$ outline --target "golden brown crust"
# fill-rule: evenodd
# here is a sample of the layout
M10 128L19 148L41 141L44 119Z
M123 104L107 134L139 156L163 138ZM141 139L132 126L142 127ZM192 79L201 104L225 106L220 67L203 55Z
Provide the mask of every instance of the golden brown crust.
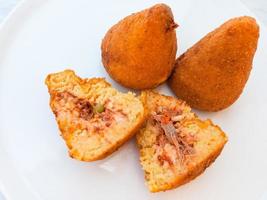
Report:
M157 192L164 191L173 189L185 184L193 180L204 172L216 159L219 156L223 149L225 144L227 143L227 137L224 132L223 132L219 126L215 125L208 119L208 123L211 123L209 124L216 127L221 131L220 133L225 139L223 143L219 146L205 159L199 163L197 163L197 165L190 168L187 173L180 177L177 177L171 184L167 185L165 185L165 187L158 188L158 190L156 190L150 191L154 193Z
M192 180L205 171L205 170L219 155L227 141L227 137L223 131L209 120L201 121L196 115L192 113L189 106L182 101L169 96L161 95L159 93L152 91L143 91L147 97L148 118L144 126L136 136L138 146L140 153L140 158L141 164L145 172L145 176L150 192L158 192L172 189L184 184ZM190 130L190 134L197 134L193 137L199 138L200 142L197 141L194 147L196 152L185 164L179 164L179 162L166 168L165 164L162 165L160 160L155 160L158 156L157 152L163 152L157 150L158 146L158 133L154 131L158 129L150 129L148 123L152 119L148 116L152 113L156 113L154 109L160 106L169 107L173 107L174 105L179 106L182 111L184 118L180 121L181 127L187 127L186 129ZM199 129L192 128L192 125L193 125ZM170 157L170 153L166 155Z
M176 28L171 10L166 4L158 4L150 8L131 15L125 18L113 26L106 34L102 42L101 48L102 52L102 61L105 68L112 78L121 84L127 87L137 89L145 89L155 87L166 80L170 74L174 66L177 47L175 28Z
M111 88L111 85L102 78L82 79L76 75L72 70L65 70L65 71L48 75L45 82L48 87L51 97L50 102L50 106L55 115L61 134L69 149L69 155L73 158L83 161L93 161L102 159L109 155L116 150L136 133L142 125L146 118L145 111L142 104L145 100L145 96L141 96L140 100L131 93L125 94L117 92L115 89ZM130 107L136 103L139 105L138 110L134 112L127 110L128 113L120 114L120 118L125 116L126 120L133 114L137 117L130 121L126 121L127 125L120 129L120 126L116 126L112 123L101 132L97 131L99 139L95 141L84 145L83 143L89 141L90 137L94 137L93 132L96 124L91 126L90 123L95 123L89 119L81 119L81 110L76 110L76 107L70 108L64 106L66 105L70 106L78 102L81 108L82 104L82 109L86 109L83 104L88 101L90 104L102 101L102 102L108 100L109 104L112 101L120 101L119 105L126 105ZM104 140L111 140L107 143L99 143L103 139L102 135L107 137ZM109 139L112 130L114 133L113 138ZM78 118L75 114L75 110L80 114ZM120 131L121 133L116 136L116 131ZM126 111L125 107L121 107L122 111ZM84 138L81 134L87 134ZM99 145L95 147L89 145L95 145ZM116 112L114 109L112 113ZM61 102L67 102L67 104ZM112 109L114 106L112 103Z
M205 170L207 168L213 163L220 154L224 146L221 146L223 147L216 149L218 150L212 153L207 159L200 163L195 168L191 170L181 178L182 177L177 178L171 185L165 185L165 187L158 188L157 190L152 190L150 191L154 193L159 192L169 190L176 188L189 182L197 177L202 174Z
M169 85L177 96L185 101L194 108L207 111L217 111L226 108L236 101L242 92L243 89L251 71L253 58L257 47L257 43L259 35L259 27L254 18L245 16L231 19L213 31L208 34L182 55L176 60L175 69L169 80Z
M224 145L227 141L227 139L223 145L219 147L211 154L206 159L199 163L198 164L196 167L190 169L190 171L181 179L176 181L173 186L172 188L175 188L182 185L187 183L194 179L198 176L202 174L206 169L207 168L213 163L220 154L224 147Z

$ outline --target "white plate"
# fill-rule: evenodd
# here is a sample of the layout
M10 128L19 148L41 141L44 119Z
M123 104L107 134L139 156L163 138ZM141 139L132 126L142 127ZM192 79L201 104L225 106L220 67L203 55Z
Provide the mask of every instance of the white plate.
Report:
M1 189L6 197L13 200L33 200L38 199L57 200L90 199L94 200L107 199L113 200L161 199L168 200L172 199L187 200L201 199L205 200L258 199L262 198L267 188L267 134L266 130L267 94L266 90L267 80L266 60L267 50L267 30L261 25L261 35L252 73L245 89L238 101L228 109L217 113L197 113L203 118L211 118L222 127L229 137L229 141L218 160L202 175L195 180L177 189L163 193L150 194L144 184L143 172L138 161L138 154L133 140L124 145L121 149L109 157L101 161L91 163L79 162L68 157L65 145L61 138L53 115L48 105L49 97L44 81L46 74L69 68L74 70L83 77L103 76L121 90L125 90L110 79L101 64L100 49L101 40L108 28L123 17L131 13L153 5L155 1L107 1L98 0L93 2L84 0L77 1L69 0L25 0L9 18L1 29L0 36L0 161L0 171ZM176 21L181 25L177 30L179 42L178 56L203 36L229 18L246 14L253 15L238 1L190 1L167 1L172 8ZM167 94L171 93L165 86L161 86L160 90Z

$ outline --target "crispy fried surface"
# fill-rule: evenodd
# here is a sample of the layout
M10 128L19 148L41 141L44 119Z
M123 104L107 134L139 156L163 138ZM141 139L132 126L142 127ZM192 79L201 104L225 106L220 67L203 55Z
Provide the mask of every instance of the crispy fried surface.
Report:
M157 93L149 91L146 91L148 110L148 119L145 125L136 136L140 154L140 161L145 174L146 184L151 192L156 192L163 191L175 188L190 181L199 175L215 160L222 150L227 141L227 137L221 129L209 120L202 121L193 113L191 111L190 107L184 102L168 96L161 95ZM164 128L156 122L159 116L163 120L161 123L166 123L166 114L171 116L171 123L176 129L176 138L169 139ZM173 140L177 140L179 143L178 148ZM164 110L168 112L164 114Z
M242 92L251 70L253 58L257 47L257 43L259 35L259 28L254 18L248 17L245 16L231 19L207 35L177 59L174 71L169 81L169 85L178 97L186 101L191 107L207 111L217 111L226 108L236 101Z
M141 99L137 98L133 93L122 94L116 90L102 78L82 79L75 75L74 71L66 70L65 71L48 75L46 79L46 84L49 90L51 96L50 101L50 106L55 115L61 134L69 149L70 156L78 160L87 161L92 161L102 159L117 149L125 142L132 137L142 124L145 119L145 110Z
M102 49L102 62L110 76L119 83L127 87L137 89L145 89L155 87L166 80L174 67L177 45L175 29L177 25L175 24L171 10L166 4L158 4L150 8L131 15L125 18L113 26L106 34L102 42L101 51Z

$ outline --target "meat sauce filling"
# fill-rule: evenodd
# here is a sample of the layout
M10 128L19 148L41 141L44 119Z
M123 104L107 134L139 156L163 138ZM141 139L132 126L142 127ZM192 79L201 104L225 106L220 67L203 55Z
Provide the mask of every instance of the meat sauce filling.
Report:
M189 133L183 129L180 122L184 119L185 115L183 114L182 110L176 109L167 109L160 107L158 107L157 111L152 113L151 118L151 122L154 127L156 127L159 134L157 135L156 152L156 156L161 165L169 164L167 165L173 165L178 161L183 164L185 164L189 156L195 153L194 148L194 143L196 140L195 136Z
M125 121L127 116L121 109L116 109L110 100L108 98L103 104L99 104L90 101L86 99L80 98L68 92L58 93L55 97L55 108L54 112L57 117L66 119L70 119L72 123L76 124L78 126L82 129L89 131L101 131L108 127L109 127L113 124L120 122Z

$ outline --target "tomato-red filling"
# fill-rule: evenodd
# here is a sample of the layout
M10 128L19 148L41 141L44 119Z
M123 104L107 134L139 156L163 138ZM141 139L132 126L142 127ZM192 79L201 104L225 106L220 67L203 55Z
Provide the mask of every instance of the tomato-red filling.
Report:
M98 132L103 130L111 125L116 123L125 121L127 119L127 115L120 109L116 108L108 98L103 104L96 103L87 99L80 98L68 92L62 92L55 95L54 112L57 117L64 120L68 119L71 123L78 126L82 129L86 129L88 131L94 131Z
M158 161L163 165L165 161L170 165L172 165L179 160L183 164L187 157L195 153L194 147L194 143L196 140L195 136L187 132L181 125L181 121L186 117L182 110L174 108L175 109L168 109L159 107L156 112L152 113L150 121L156 127L158 131L156 147L157 147L157 153L156 151Z

